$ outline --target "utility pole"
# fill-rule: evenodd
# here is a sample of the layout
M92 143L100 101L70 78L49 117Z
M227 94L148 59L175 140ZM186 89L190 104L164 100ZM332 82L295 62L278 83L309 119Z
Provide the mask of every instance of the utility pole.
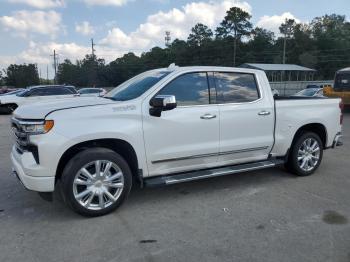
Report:
M57 55L55 50L54 49L54 54L50 56L53 56L54 62L54 73L55 71L54 80L54 84L56 84L57 67L57 57L58 53Z
M282 63L285 64L286 62L286 46L287 40L287 36L285 33L284 39L283 54L283 58Z
M170 46L171 36L171 32L170 31L166 31L165 34L165 46L168 47Z
M91 40L91 45L92 57L94 57L94 53L96 50L94 48L95 46L93 38Z
M234 43L233 58L233 65L235 68L236 64L236 56L237 42L237 37L236 33L234 39Z
M93 69L93 74L92 79L93 77L93 81L92 84L94 88L96 84L97 74L97 63L93 63L92 66L93 66L92 71ZM94 62L98 59L95 59L95 52L96 50L94 48L95 46L93 38L91 38L91 53L93 62Z
M46 84L49 84L48 69L48 65L47 64L46 75L46 81L47 79Z
M285 64L286 62L286 56L287 40L291 37L293 36L295 27L296 24L294 19L285 19L285 22L281 24L280 28L279 26L280 33L284 35L283 50L283 54L282 63Z

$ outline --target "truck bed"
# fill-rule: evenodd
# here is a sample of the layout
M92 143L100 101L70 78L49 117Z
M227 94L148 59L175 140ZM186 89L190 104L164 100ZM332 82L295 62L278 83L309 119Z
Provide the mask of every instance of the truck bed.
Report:
M275 98L276 124L275 129L275 145L271 153L276 156L281 156L287 152L294 136L298 129L298 127L310 124L322 124L327 132L327 136L326 147L331 146L334 138L340 128L340 118L339 120L340 111L339 104L341 99L334 99L318 97L289 97L283 97Z

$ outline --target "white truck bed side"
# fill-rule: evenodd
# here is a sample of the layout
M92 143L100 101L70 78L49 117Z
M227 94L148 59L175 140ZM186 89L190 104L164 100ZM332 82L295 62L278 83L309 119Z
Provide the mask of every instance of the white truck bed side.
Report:
M341 129L340 120L340 108L334 104L339 104L340 99L290 99L285 100L276 100L276 120L275 143L274 147L272 151L273 156L284 156L291 145L293 139L295 134L300 127L310 124L321 124L326 128L327 136L326 147L332 146L334 138Z

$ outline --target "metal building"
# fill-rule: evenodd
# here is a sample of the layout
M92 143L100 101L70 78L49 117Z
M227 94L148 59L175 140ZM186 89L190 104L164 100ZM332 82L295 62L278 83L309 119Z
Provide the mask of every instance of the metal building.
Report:
M316 71L317 70L293 64L270 64L250 63L244 63L238 67L256 69L265 71L266 74L270 82L296 81L313 81Z

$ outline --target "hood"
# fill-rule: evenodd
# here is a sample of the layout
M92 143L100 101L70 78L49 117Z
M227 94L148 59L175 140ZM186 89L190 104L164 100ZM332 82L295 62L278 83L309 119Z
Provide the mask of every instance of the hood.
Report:
M73 108L85 107L90 106L105 105L115 103L114 101L107 99L99 97L77 97L73 98L59 99L52 101L40 102L21 106L14 111L14 117L22 119L43 119L50 113L55 111L68 109Z

